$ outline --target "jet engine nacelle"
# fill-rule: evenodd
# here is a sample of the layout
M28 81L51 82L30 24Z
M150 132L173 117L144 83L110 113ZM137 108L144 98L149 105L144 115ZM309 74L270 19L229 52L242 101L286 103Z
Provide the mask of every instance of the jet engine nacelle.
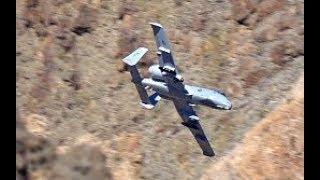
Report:
M157 65L154 65L150 66L148 70L150 75L153 80L157 80L162 81L166 78L163 77L163 73L167 74L165 73L167 72L162 72L160 68L159 69L159 65L155 64ZM181 82L185 81L184 80L180 74L176 74L175 76L176 80L180 81Z
M150 66L148 70L152 79L157 80L164 80L161 70L159 69L159 65L153 65L151 66Z

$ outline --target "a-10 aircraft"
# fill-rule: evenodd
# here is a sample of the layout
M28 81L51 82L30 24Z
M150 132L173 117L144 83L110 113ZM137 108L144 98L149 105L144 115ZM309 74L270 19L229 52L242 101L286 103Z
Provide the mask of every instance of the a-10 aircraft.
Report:
M154 108L157 103L161 98L173 101L175 107L178 113L181 117L183 121L182 124L189 128L202 150L204 155L209 156L214 156L215 154L210 145L199 123L199 118L192 107L198 104L207 106L215 109L226 110L230 110L232 107L231 103L227 98L224 93L218 90L183 84L183 79L177 70L167 37L162 26L158 23L150 23L153 30L154 35L157 47L157 53L159 61L159 65L153 65L148 68L151 78L142 78L139 73L136 65L138 62L148 50L147 48L141 47L137 49L128 56L123 59L123 62L127 64L132 77L132 81L135 85L141 99L141 105L148 110ZM147 89L154 91L154 94L148 96Z

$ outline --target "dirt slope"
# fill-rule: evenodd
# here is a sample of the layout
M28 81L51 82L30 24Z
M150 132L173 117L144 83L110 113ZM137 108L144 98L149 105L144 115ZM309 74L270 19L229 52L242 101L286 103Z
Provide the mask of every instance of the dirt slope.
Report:
M248 132L246 133L242 143L238 144L234 150L210 167L202 178L203 180L210 179L304 179L304 125L303 121L304 111L303 113L304 94L303 87L304 77L301 76L295 87L290 94L292 98L280 104L276 109L272 111L260 122Z

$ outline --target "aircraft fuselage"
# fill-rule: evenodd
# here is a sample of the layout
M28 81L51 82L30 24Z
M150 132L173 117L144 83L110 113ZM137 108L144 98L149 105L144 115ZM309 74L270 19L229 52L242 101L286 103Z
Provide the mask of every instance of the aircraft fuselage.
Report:
M185 100L191 104L198 104L207 106L212 108L230 110L232 107L231 103L224 94L216 90L209 89L201 87L189 85L185 85L181 82L177 83L166 83L163 79L163 74L160 70L158 65L154 65L149 68L149 72L152 78L146 78L142 80L142 85L147 86L151 88L159 94L162 98L170 100L175 99L181 99Z

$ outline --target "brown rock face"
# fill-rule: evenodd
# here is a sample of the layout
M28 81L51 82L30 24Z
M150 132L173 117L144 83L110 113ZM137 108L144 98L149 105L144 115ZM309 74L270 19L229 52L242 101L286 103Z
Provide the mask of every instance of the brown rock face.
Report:
M138 179L137 176L141 167L143 159L143 158L142 154L137 150L139 150L141 137L139 134L120 134L118 138L117 145L117 153L118 151L117 157L119 157L120 164L119 164L118 168L115 169L114 176L115 179Z
M278 65L281 66L282 66L287 62L285 58L284 59L285 55L286 45L284 44L280 44L276 46L272 49L271 55L270 55L272 59L272 63L273 62Z
M292 91L290 96L293 98L290 102L285 102L271 112L259 123L251 130L246 135L242 144L237 146L233 152L216 163L203 175L202 180L217 179L299 179L303 179L304 170L303 169L304 149L303 114L303 104L304 100L303 93L303 76L302 76Z
M41 56L40 55L40 60L43 64L44 70L42 74L40 74L40 83L32 88L30 92L30 95L37 99L41 101L43 101L50 92L51 88L51 84L53 83L52 72L53 74L55 62L53 60L53 47L52 49L53 43L53 36L49 35L45 39L40 48L39 52Z
M52 170L49 175L50 179L67 179L71 178L76 179L90 179L94 180L105 179L112 179L112 176L108 169L105 165L106 158L97 147L92 146L88 145L81 145L75 147L71 149L69 153L59 156L56 161L53 165Z
M283 9L284 1L285 0L265 0L261 2L257 7L257 12L260 17L264 17L276 11L279 11L282 7Z
M76 38L74 34L72 34L67 30L60 30L60 31L57 35L58 43L66 52L70 51L75 46L76 42Z
M190 52L193 56L197 56L201 55L202 51L202 39L194 33L190 33L188 34L192 37L190 43L190 48L191 46Z
M124 27L120 29L120 33L118 41L118 47L119 49L117 54L116 55L117 58L122 58L128 55L135 50L135 49L137 42L138 35L132 30L130 28L126 28ZM127 70L127 67L121 60L117 61L117 67L119 72L122 72Z
M97 13L97 9L94 8L84 4L80 6L79 10L79 14L77 18L75 20L74 25L72 29L73 32L79 35L81 35L84 33L90 33L92 30L95 25L96 27L97 21L97 17L98 19Z
M207 19L205 15L205 13L201 13L195 16L194 17L194 18L192 22L192 30L195 31L199 31L203 30Z
M16 176L25 179L29 179L33 172L40 168L48 168L48 163L54 159L55 159L54 148L48 141L41 137L37 137L26 130L24 125L20 117L17 117L16 122Z
M119 14L118 18L121 20L123 19L125 15L131 15L138 11L138 9L134 1L128 0L124 0L126 1L122 2L120 7L119 10L118 14Z
M247 0L235 1L231 0L233 15L233 19L237 21L238 23L251 26L255 25L258 22L267 16L275 12L282 10L282 9L284 5L284 0L265 0L257 2L251 0Z
M58 155L55 146L43 137L37 136L29 132L28 131L19 116L17 116L16 123L16 179L41 179L45 177L49 179L98 179L96 180L105 179L112 179L112 175L110 174L109 170L105 165L106 158L97 148L89 145L78 146L70 149L70 152L62 155ZM40 115L33 115L28 117L34 119ZM34 131L37 133L42 133L38 131Z
M281 14L274 14L262 20L261 21L257 26L254 31L256 41L261 42L267 42L276 40L278 38L279 26L279 19L281 18Z
M254 9L254 7L251 1L249 0L230 0L230 2L232 5L232 7L233 19L240 23L243 23L244 20L246 20Z
M134 48L137 42L137 38L138 38L136 33L132 30L128 28L121 28L120 31L120 37L118 41L118 43L120 47L120 51L118 56L128 55L133 49L134 51L133 46Z
M24 25L28 28L38 26L37 28L39 29L39 24L46 27L56 23L52 15L55 11L55 7L51 5L53 4L52 3L48 1L28 0L27 0L23 11L23 18L25 22Z
M248 88L252 86L257 84L262 77L265 77L267 73L266 70L260 69L262 70L257 70L252 72L248 74L244 80L245 83L244 88Z

